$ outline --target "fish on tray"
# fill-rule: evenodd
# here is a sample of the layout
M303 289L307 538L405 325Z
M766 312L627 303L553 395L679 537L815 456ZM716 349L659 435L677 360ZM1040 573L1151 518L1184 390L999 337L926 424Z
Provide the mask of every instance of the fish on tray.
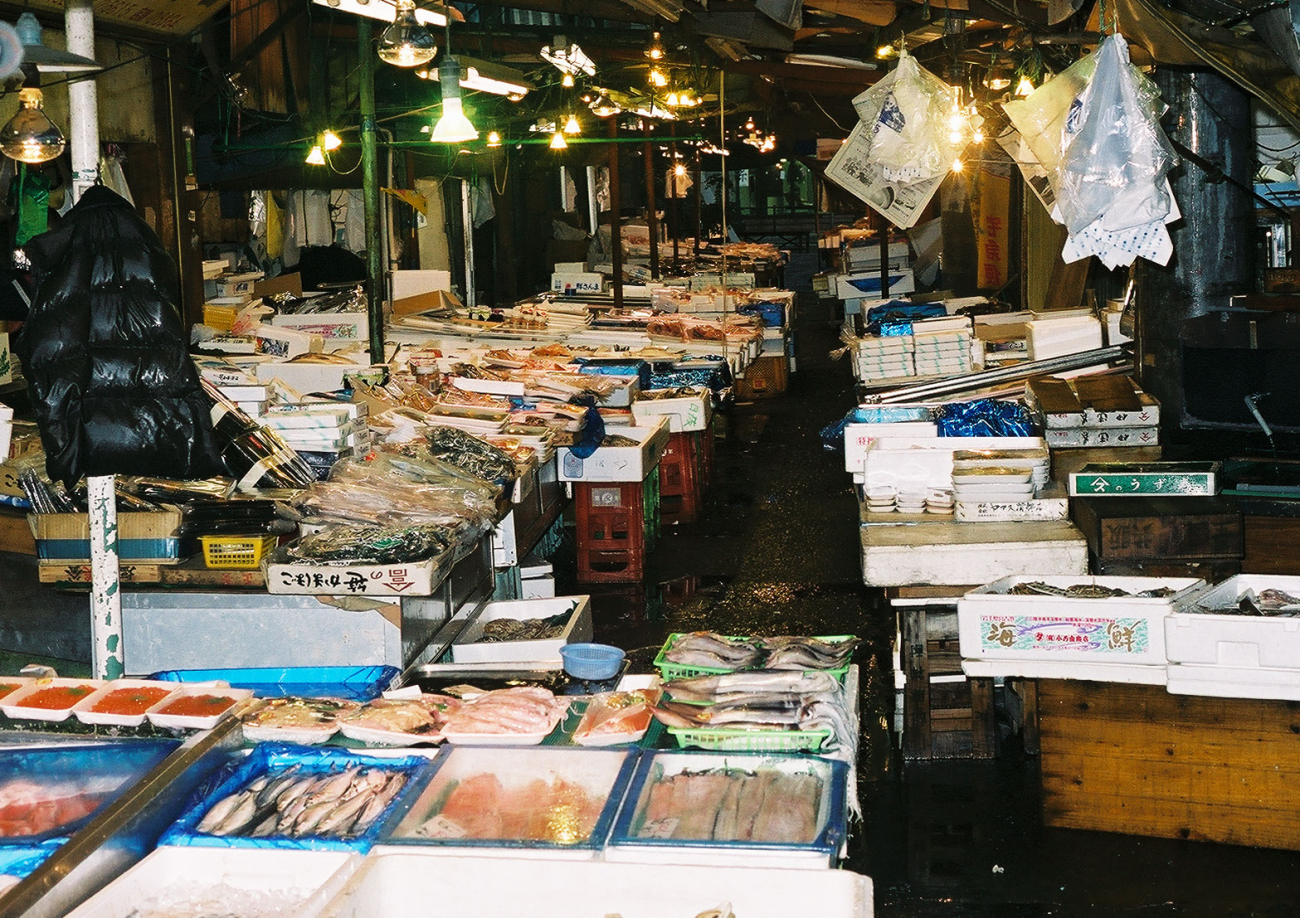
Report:
M435 695L423 695L417 699L375 699L358 708L342 712L337 718L341 726L359 727L363 729L430 737L437 735L449 716L461 706L461 700L449 696Z
M593 796L581 785L553 775L548 779L537 778L514 787L505 787L495 774L483 773L458 781L448 782L453 785L443 805L415 830L414 835L432 838L496 839L543 842L565 845L579 844L588 840L594 830L604 803L603 797Z
M684 634L677 638L664 654L665 659L677 665L735 670L751 668L759 664L763 652L755 641L742 638L733 638L711 632L700 631Z
M761 638L730 637L710 632L691 632L679 636L663 654L665 660L679 665L733 671L752 669L829 670L843 667L848 663L859 642L856 638L833 642L805 636L781 636Z
M635 837L648 838L805 844L816 840L823 783L815 774L786 772L770 768L759 768L753 773L731 770L689 772L660 776L642 797L639 826Z
M276 772L263 774L243 788L220 799L210 807L196 827L198 833L217 836L258 838L275 836L292 838L315 837L349 838L361 835L372 826L406 783L407 773L370 767L354 766L335 772L305 772L295 765Z
M549 690L534 686L518 686L483 693L467 700L455 711L451 713L443 727L444 734L529 734L546 733L553 729L568 707L568 700L561 701Z
M811 637L781 636L761 639L761 644L768 654L763 664L767 669L820 670L836 669L846 665L859 643L857 637L835 642L824 641Z
M662 691L656 687L631 691L620 691L596 694L592 697L579 724L573 734L574 741L580 744L597 744L635 741L647 731L653 715L652 708L660 699Z
M270 698L260 707L245 714L241 721L246 725L257 727L289 729L316 728L333 724L340 714L357 709L359 703L347 700L327 698L308 698L293 696Z
M18 838L38 835L77 821L91 814L105 801L115 785L101 781L94 785L72 782L44 784L24 778L14 778L0 785L0 838Z

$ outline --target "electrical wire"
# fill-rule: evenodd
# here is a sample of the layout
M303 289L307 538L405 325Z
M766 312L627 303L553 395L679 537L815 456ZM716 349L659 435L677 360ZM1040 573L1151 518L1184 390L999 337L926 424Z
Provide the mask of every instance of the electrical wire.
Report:
M836 128L847 133L852 130L843 126L832 116L828 113L818 100L816 96L810 94L810 97L817 107Z

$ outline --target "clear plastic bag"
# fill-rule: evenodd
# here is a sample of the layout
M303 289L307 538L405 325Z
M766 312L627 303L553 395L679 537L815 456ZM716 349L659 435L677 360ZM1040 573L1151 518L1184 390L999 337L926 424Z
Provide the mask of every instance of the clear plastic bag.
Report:
M947 128L947 121L960 102L959 92L917 64L914 58L902 51L897 68L854 99L853 103L862 123L867 126L871 141L870 159L881 167L887 181L903 184L911 184L943 175L961 154L967 142L965 134L955 141Z
M1158 121L1164 108L1155 85L1130 64L1127 42L1119 33L1107 37L1095 53L1096 67L1088 84L1072 103L1063 125L1062 156L1057 183L1057 204L1063 222L1073 234L1100 220L1105 231L1114 232L1162 220L1169 213L1170 201L1164 177L1178 160Z

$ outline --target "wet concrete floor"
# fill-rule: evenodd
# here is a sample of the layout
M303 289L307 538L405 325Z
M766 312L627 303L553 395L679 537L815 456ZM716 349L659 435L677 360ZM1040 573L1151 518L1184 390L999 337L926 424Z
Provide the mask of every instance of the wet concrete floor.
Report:
M726 437L717 441L715 482L705 498L699 522L665 527L644 583L626 586L575 584L565 552L556 558L561 589L593 593L597 638L628 648L634 665L646 670L668 633L698 628L730 633L858 634L866 640L859 653L863 738L858 780L866 818L853 834L847 867L874 878L877 915L886 918L1030 918L1034 916L1109 916L1211 918L1300 916L1300 854L1041 826L1038 762L1020 751L1018 739L1007 735L997 760L903 763L888 730L894 715L892 662L893 616L880 591L862 585L856 501L840 454L824 451L818 432L855 404L848 362L827 356L838 343L828 305L802 302L797 323L797 371L783 397L736 405L725 418Z

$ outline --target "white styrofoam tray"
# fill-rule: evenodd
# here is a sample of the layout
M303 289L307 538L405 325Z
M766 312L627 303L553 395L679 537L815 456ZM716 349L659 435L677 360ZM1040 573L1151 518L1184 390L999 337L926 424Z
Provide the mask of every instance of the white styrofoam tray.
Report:
M149 912L157 908L174 908L177 914L222 914L236 910L237 896L263 894L248 900L248 911L268 912L277 906L286 918L306 918L317 915L326 902L335 895L362 862L360 856L344 852L161 846L70 913L66 918L123 918L140 910Z
M963 659L1033 659L1043 661L1112 662L1148 664L1166 663L1164 618L1192 598L1205 582L1190 578L1019 575L1003 578L965 594L958 603L959 634ZM1163 587L1176 591L1161 599L1132 596L1095 599L1036 595L1018 595L1007 592L1018 584L1037 580L1062 589L1079 583L1122 589L1131 594Z
M926 486L950 486L955 452L959 450L1045 449L1045 442L1039 437L881 437L870 443L866 451L862 467L867 485L913 483Z
M489 662L528 662L560 659L560 648L569 643L590 641L592 636L592 618L589 595L576 595L544 599L490 602L453 642L451 648L452 662L459 664ZM547 618L567 611L571 614L563 631L556 639L480 642L486 623L503 618L520 619Z
M567 918L616 914L626 918L659 918L696 915L729 903L734 914L748 918L781 918L808 913L810 903L815 903L819 918L871 918L874 910L871 879L842 869L815 872L751 867L721 870L708 866L680 866L468 857L444 857L431 862L426 853L373 853L338 895L322 912L322 918L385 918L426 913L436 896L437 913L465 918ZM431 872L436 870L436 883L431 885Z
M1167 689L1171 694L1253 699L1300 701L1300 672L1295 669L1278 669L1173 663L1167 666Z
M1168 658L1171 663L1214 665L1239 669L1264 668L1292 670L1300 682L1300 617L1280 616L1261 617L1207 611L1219 607L1235 607L1240 596L1249 589L1257 594L1267 589L1277 589L1300 597L1300 577L1247 574L1235 576L1199 593L1183 608L1166 620L1165 631Z

